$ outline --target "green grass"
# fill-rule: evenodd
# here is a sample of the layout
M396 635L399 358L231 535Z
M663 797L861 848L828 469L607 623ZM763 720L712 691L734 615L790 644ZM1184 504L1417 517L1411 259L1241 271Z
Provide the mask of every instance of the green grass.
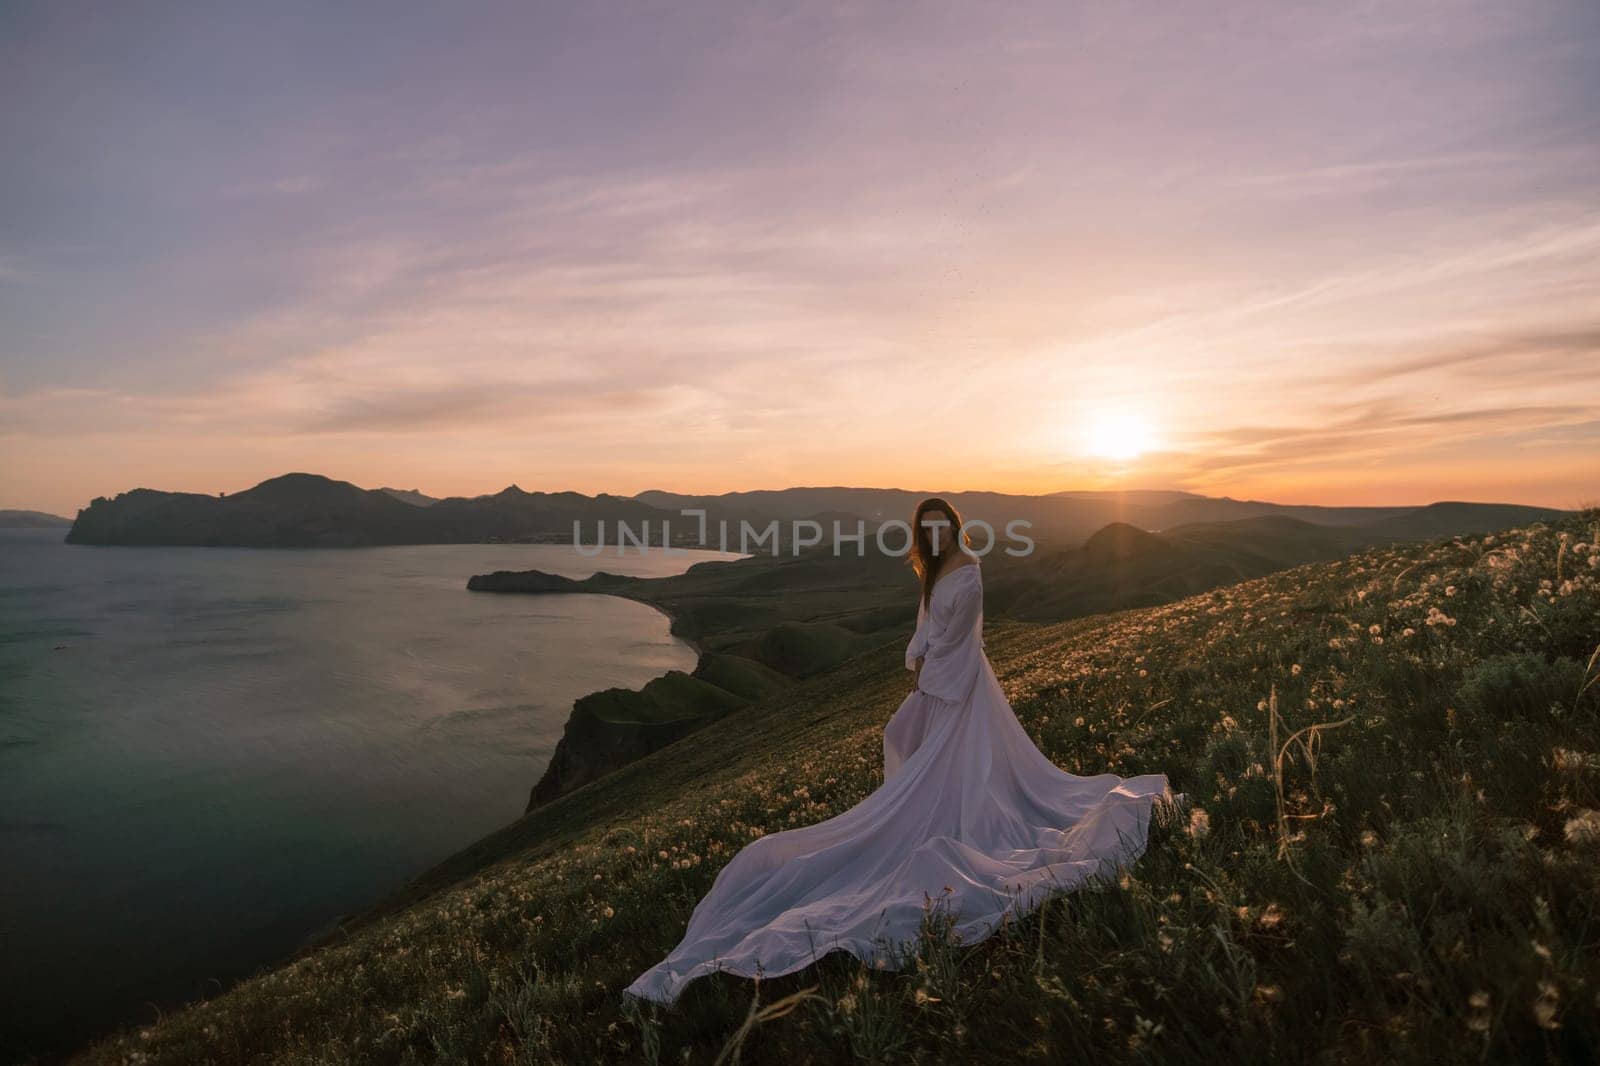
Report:
M876 643L870 635L859 634L840 625L824 622L790 622L780 623L751 644L748 655L778 672L793 677L808 677L830 670L861 650Z
M793 683L791 679L753 660L739 656L708 652L697 667L696 675L706 681L746 699L754 700L769 696L786 688Z
M154 1024L100 1043L83 1061L211 1062L701 1062L790 1063L847 1061L1360 1062L1594 1061L1600 1050L1600 745L1600 510L1549 526L1379 550L1295 568L1165 605L1043 626L996 624L987 631L989 655L1024 726L1056 763L1075 772L1165 773L1196 805L1184 819L1158 818L1148 852L1120 881L1059 897L980 944L952 944L935 907L911 965L899 972L867 969L840 952L799 973L760 983L718 974L690 984L674 1012L624 1013L619 990L670 949L721 865L752 837L840 814L881 784L882 725L908 689L899 640L881 645L551 803L439 865L337 942Z
M613 688L582 696L575 704L575 714L588 714L602 721L617 723L657 723L724 714L746 704L746 698L710 681L679 670L673 670L650 681L640 690Z

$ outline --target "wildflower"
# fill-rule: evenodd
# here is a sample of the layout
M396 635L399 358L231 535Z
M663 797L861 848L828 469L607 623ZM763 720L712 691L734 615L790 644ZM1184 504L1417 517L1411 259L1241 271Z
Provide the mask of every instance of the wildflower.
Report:
M1559 1028L1561 1024L1555 1019L1559 1009L1559 988L1550 980L1541 980L1538 984L1539 993L1532 1006L1532 1012L1537 1023L1542 1029L1551 1030Z
M1369 634L1375 636L1381 634L1382 628L1380 624L1375 623L1369 626Z
M1403 638L1409 638L1415 635L1415 630L1411 627L1406 627L1401 634Z
M1198 840L1206 836L1210 830L1209 814L1202 808L1196 807L1191 810L1187 831L1191 837Z
M1379 839L1376 833L1370 829L1365 829L1360 835L1360 842L1363 847L1375 847L1378 843Z
M1475 992L1469 997L1468 1002L1472 1012L1467 1019L1468 1028L1481 1033L1488 1031L1490 1022L1488 1011L1490 1004L1490 998L1488 993L1480 990Z
M603 908L601 912L604 917L608 919L613 918L615 913L613 907L608 905Z
M1445 589L1445 593L1446 597L1453 597L1456 593L1457 590L1455 585L1448 585Z
M1583 807L1576 816L1567 820L1564 826L1564 836L1568 843L1577 846L1591 846L1600 844L1600 811Z
M1298 676L1302 671L1302 667L1300 663L1296 663L1291 665L1291 674L1294 676Z
M1268 704L1265 699L1258 701L1256 709L1261 712L1265 712L1268 708Z
M1559 773L1577 773L1584 769L1587 764L1587 757L1582 753L1568 749L1559 747L1552 750L1550 761L1552 769Z

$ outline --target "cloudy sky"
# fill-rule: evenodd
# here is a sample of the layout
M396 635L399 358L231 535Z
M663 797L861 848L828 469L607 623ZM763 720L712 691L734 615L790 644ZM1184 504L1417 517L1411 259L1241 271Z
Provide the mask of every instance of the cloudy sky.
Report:
M165 5L9 1L0 12L0 505L73 513L92 498L138 487L229 493L290 470L452 496L523 489L719 491L824 484L1025 491L1160 486L1286 502L1398 504L1460 498L1574 506L1600 498L1600 4L1572 3L634 3Z

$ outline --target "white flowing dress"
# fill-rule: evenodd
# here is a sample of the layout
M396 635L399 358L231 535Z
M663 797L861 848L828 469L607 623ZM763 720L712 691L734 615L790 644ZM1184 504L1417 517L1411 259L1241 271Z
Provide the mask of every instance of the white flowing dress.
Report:
M908 670L924 659L919 681L889 720L884 733L884 783L854 807L828 820L755 838L728 862L694 910L679 946L630 984L622 994L671 1006L689 981L719 970L745 976L775 977L797 971L837 948L875 966L896 966L904 945L919 936L927 901L940 901L962 943L979 941L996 930L1007 913L1014 918L1035 908L1050 892L1070 890L1097 876L1112 876L1144 852L1154 802L1177 801L1164 774L1076 776L1055 766L1033 743L1013 712L982 648L982 573L976 559L939 576L904 655Z

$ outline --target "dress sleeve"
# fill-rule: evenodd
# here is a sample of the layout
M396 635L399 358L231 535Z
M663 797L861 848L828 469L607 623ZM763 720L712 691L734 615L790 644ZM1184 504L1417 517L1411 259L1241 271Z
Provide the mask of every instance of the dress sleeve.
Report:
M984 667L985 660L982 648L982 581L978 573L968 575L954 575L945 579L959 582L947 601L942 604L943 619L936 617L928 622L924 662L918 677L918 689L931 696L949 702L959 702L968 698Z
M919 602L917 622L915 630L910 639L905 654L905 660L906 670L916 670L916 660L927 652L927 633L928 623L926 607Z
M937 632L927 632L925 639L925 665L947 658L962 650L967 643L982 613L982 580L967 580L955 591L950 604L950 616L945 624L937 628ZM925 625L925 630L936 628Z

